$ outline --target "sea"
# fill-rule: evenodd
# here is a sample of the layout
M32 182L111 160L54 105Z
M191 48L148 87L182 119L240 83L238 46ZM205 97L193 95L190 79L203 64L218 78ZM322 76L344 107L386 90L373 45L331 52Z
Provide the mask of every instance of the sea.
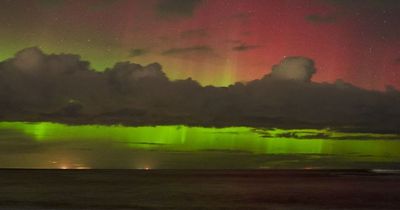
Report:
M65 210L70 209L85 210L168 209L172 210L203 209L250 209L283 210L341 210L345 209L362 210L400 210L400 173L395 170L314 170L191 170L164 170L144 169L140 170L96 169L80 170L72 169L1 169L0 174L0 210Z

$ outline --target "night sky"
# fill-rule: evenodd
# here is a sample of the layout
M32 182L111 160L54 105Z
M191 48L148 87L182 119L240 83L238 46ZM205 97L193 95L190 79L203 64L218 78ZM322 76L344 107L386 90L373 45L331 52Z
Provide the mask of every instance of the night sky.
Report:
M72 168L77 169L100 168L134 168L139 169L162 168L234 169L255 168L400 168L400 0L84 0L0 0L0 168Z
M25 48L36 46L48 53L71 53L80 55L82 59L90 62L91 68L102 71L120 61L129 61L145 65L156 61L163 66L163 70L170 79L182 79L190 77L204 85L226 86L237 81L248 81L260 78L270 71L271 67L286 56L304 56L313 59L316 64L317 71L312 80L318 82L333 82L340 79L368 89L384 89L387 84L400 88L400 2L396 0L229 0L90 0L84 1L64 0L0 0L0 59L4 60L13 56L18 51Z

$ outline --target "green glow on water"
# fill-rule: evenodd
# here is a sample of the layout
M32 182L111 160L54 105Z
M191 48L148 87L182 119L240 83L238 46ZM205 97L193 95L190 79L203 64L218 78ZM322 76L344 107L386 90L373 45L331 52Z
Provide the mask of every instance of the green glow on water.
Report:
M370 156L377 160L383 158L400 159L400 142L398 136L390 134L346 133L333 131L326 129L321 130L311 129L293 129L289 130L277 129L257 129L246 127L211 128L180 126L153 126L134 127L116 126L86 125L72 126L55 123L0 122L0 131L13 130L21 133L40 143L59 142L97 142L104 141L117 143L120 147L169 151L214 151L247 152L257 154L292 154L345 155Z

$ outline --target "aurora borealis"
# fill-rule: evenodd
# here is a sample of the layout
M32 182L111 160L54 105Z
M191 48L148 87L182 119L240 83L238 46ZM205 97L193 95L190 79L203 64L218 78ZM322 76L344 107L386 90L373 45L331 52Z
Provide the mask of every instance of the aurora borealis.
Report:
M94 209L206 209L337 210L341 209L366 210L398 210L400 205L400 0L0 0L0 210L7 209Z
M0 168L195 168L199 169L320 168L399 168L400 130L400 1L394 0L83 0L0 0Z
M399 135L386 134L346 133L327 130L307 129L288 130L278 129L257 129L246 127L212 128L177 126L134 127L93 125L77 126L70 126L52 123L29 123L17 122L13 123L3 122L0 126L2 155L0 155L0 164L6 165L7 157L20 156L11 162L17 166L27 168L61 168L65 167L78 169L95 168L208 168L302 168L310 167L317 168L345 168L373 166L393 167L393 163L400 161L398 150L400 146ZM10 137L18 144L14 145L7 141ZM25 148L20 152L14 151L16 147ZM189 165L197 163L202 165ZM25 147L30 144L30 148Z
M205 85L209 84L226 86L238 81L249 81L262 77L273 64L277 63L285 56L294 56L299 55L309 57L316 61L318 71L313 80L332 82L339 78L367 89L383 89L387 84L400 88L399 59L400 55L399 4L397 0L368 0L364 1L356 0L222 0L90 0L83 1L62 0L0 0L0 61L11 57L18 51L27 47L38 46L47 53L68 53L79 54L84 60L88 60L94 69L101 71L119 61L127 60L138 64L160 63L170 79L183 79L190 77Z

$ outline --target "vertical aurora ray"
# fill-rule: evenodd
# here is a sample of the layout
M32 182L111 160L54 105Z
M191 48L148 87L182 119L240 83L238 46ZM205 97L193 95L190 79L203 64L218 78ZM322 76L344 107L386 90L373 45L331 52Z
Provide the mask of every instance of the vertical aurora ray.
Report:
M122 147L138 149L151 149L171 151L220 151L247 152L255 154L303 154L338 155L371 156L379 159L384 157L389 158L400 159L397 148L400 148L400 141L397 141L400 137L390 134L372 134L344 133L327 130L302 129L292 130L273 129L271 130L263 130L246 127L208 128L201 127L175 126L149 126L135 127L113 126L91 125L71 126L54 123L35 123L13 122L2 122L0 125L0 130L15 130L31 138L40 143L57 142L88 142L105 141L118 143ZM368 138L368 140L358 139L356 138ZM324 134L323 138L320 134Z
M190 77L204 85L226 86L237 81L247 81L257 79L270 72L271 66L277 63L285 56L299 55L309 57L316 61L319 70L313 80L318 82L325 81L332 82L340 78L365 88L382 89L387 83L399 88L399 55L398 2L386 1L379 7L369 1L361 9L345 3L334 4L329 1L265 1L253 0L243 1L234 0L230 1L203 1L187 15L171 18L158 16L155 1L109 1L105 4L100 1L67 1L50 7L40 1L4 1L0 2L0 45L2 49L0 53L0 61L12 57L15 52L28 47L39 46L47 53L68 53L79 54L84 60L88 60L94 69L101 71L117 62L127 60L144 65L158 61L171 79L183 79ZM183 50L172 55L164 55L166 51L173 49L189 49L197 46L203 46L210 50L190 51ZM130 56L131 49L142 49L147 53L137 56ZM187 31L192 31L192 36L181 36ZM343 8L337 5L347 6L350 8Z

